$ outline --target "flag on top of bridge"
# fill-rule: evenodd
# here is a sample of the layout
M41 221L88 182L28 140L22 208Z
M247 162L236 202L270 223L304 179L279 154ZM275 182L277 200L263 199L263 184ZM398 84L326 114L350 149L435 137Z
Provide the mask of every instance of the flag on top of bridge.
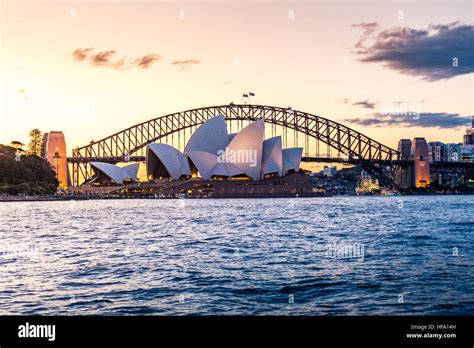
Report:
M248 99L249 95L247 94L243 94L243 97L247 97Z
M255 94L253 92L249 92L249 96L255 96Z

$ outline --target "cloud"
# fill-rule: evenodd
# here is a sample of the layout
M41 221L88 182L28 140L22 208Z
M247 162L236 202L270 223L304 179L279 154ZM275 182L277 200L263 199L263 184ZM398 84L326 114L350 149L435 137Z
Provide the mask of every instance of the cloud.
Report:
M93 48L77 48L72 54L72 55L76 61L88 61L92 65L112 68L118 70L126 70L135 67L142 69L148 68L156 62L161 60L161 56L157 54L150 54L137 58L132 58L125 56L121 57L117 57L117 53L115 50L103 51L92 54Z
M87 58L88 54L94 49L92 48L77 48L72 54L75 60L78 61L82 61Z
M156 54L150 54L148 55L147 55L137 59L135 63L136 63L137 66L143 69L146 68L150 67L153 63L161 60L161 56Z
M193 65L200 63L200 60L192 59L187 59L185 60L177 60L172 62L171 65L173 65L178 66L181 70L186 71L184 70L189 70L189 68Z
M448 24L430 24L427 29L418 29L399 27L379 31L376 23L356 23L352 27L361 28L363 32L359 40L354 46L354 52L362 62L371 63L380 63L391 69L407 75L418 76L427 81L447 79L457 76L474 72L474 25L462 24L456 22Z
M110 64L113 57L116 53L116 51L114 50L109 50L111 51L106 51L97 53L93 55L90 57L90 61L92 65L101 66L106 66Z
M364 47L364 40L375 32L379 25L375 22L371 22L369 23L361 23L353 24L352 27L357 28L359 28L363 30L363 32L360 39L355 45L356 48L360 48Z
M374 109L376 104L376 102L371 102L368 100L363 100L365 101L361 101L355 102L351 105L360 106L364 108L370 109Z
M367 99L365 100L357 101L352 103L352 105L356 106L360 106L369 109L374 109L377 104L377 102L372 102ZM342 99L337 99L337 102L344 104L349 104L350 102L349 98L344 98Z
M389 127L411 127L434 128L442 129L447 128L455 129L456 128L466 127L470 125L471 116L466 116L441 112L435 113L430 112L426 113L422 113L413 115L387 115L379 113L357 118L346 119L342 121L362 126Z

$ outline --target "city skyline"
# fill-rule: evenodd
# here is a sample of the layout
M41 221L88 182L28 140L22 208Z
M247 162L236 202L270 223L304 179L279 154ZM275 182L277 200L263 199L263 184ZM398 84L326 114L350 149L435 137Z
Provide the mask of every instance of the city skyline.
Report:
M65 133L68 156L76 146L82 146L135 124L166 114L204 106L241 102L242 93L255 92L252 103L285 106L319 115L351 127L395 149L400 138L424 137L429 141L460 143L473 114L473 41L472 3L464 1L410 4L364 2L355 4L343 2L327 3L150 3L60 3L3 1L2 6L2 119L0 123L0 142L8 144L12 140L26 141L29 129L38 128L45 132L60 130Z

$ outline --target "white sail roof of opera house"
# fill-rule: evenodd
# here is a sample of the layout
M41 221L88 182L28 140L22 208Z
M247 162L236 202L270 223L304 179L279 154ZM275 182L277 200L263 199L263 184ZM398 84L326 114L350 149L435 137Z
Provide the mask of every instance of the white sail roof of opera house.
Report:
M200 174L203 179L210 179L213 175L224 176L230 177L238 175L243 174L243 171L231 163L219 163L219 156L213 154L201 151L192 151L187 154L191 160L196 167Z
M230 163L241 170L241 172L254 179L259 179L261 168L264 131L264 120L261 119L247 126L241 131L235 135L226 148L224 156L225 160L225 163Z
M160 164L165 168L167 173L174 179L178 179L184 175L191 175L191 171L187 157L177 149L167 144L162 144L156 143L148 145L147 150L146 165L147 173L147 177L153 177L153 174Z
M140 163L133 163L133 164L127 165L123 167L122 166L123 174L123 178L126 179L130 179L135 180L137 177Z
M284 171L293 170L298 171L300 167L301 158L302 156L303 148L290 148L286 149L283 149L282 153L283 157L283 169Z
M276 173L280 176L284 175L283 174L283 160L282 145L282 141L280 136L276 136L268 139L263 142L263 154L261 172L261 179L267 174Z
M236 133L230 133L228 136L229 142L233 140L232 139L238 134Z
M193 134L189 140L184 151L187 154L192 151L203 151L212 154L217 155L219 150L225 150L225 149L229 142L229 136L228 134L224 116L220 115L210 119L199 127Z
M136 163L121 167L108 163L102 162L92 162L90 163L94 171L100 171L112 180L118 184L122 184L125 179L129 179L135 181L137 177L139 167L139 163Z
M214 154L202 151L189 151L188 155L192 162L195 166L203 179L210 179L214 173L214 169L217 164L218 156Z
M289 170L299 171L302 152L302 148L294 148L282 150L282 141L280 135L264 141L265 122L262 118L252 123L237 133L228 133L224 116L220 115L210 119L199 127L191 137L186 146L184 153L173 147L166 144L149 144L147 152L147 175L150 180L160 177L169 177L176 179L193 174L197 170L202 179L209 179L215 176L231 177L245 175L256 180L264 178L266 174L276 174L281 177Z
M238 175L243 174L241 169L231 163L218 163L214 168L213 173L214 171L214 175L216 175L230 177Z

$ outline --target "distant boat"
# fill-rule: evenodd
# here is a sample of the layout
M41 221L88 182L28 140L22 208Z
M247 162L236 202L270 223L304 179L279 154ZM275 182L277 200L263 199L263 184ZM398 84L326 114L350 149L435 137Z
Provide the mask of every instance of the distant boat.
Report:
M387 196L400 196L400 192L395 190L387 189L382 189L381 194Z

